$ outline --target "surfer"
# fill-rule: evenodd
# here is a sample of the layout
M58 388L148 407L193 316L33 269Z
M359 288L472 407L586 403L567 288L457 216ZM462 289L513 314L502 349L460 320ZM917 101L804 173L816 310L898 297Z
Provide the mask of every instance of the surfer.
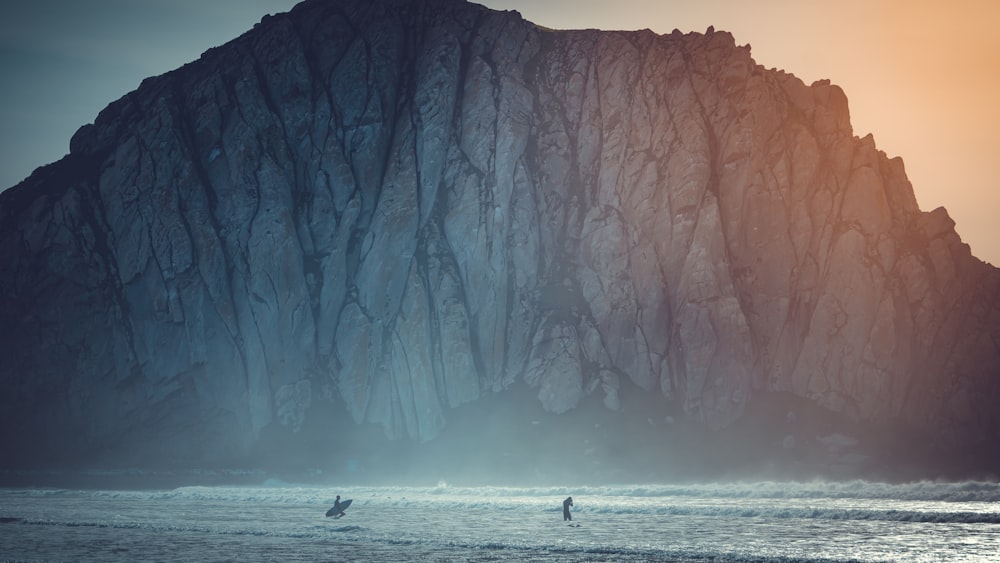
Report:
M568 520L572 521L569 507L573 506L573 500L571 496L563 501L563 511L564 521Z
M345 513L342 508L340 500L341 496L337 494L334 505L327 515L335 514L337 519L345 515Z

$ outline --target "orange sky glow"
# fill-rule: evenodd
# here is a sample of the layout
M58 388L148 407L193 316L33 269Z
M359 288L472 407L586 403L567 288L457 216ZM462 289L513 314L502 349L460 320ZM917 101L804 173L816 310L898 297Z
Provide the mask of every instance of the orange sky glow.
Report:
M662 34L674 30L702 32L710 25L733 34L738 45L751 44L754 61L766 68L778 68L794 74L806 83L828 78L847 93L855 135L862 137L872 132L878 147L891 157L902 157L921 209L928 211L943 205L956 222L956 230L977 257L1000 267L1000 181L993 168L1000 159L1000 104L997 100L1000 72L1000 3L992 0L956 0L946 3L921 0L848 0L833 2L786 0L615 0L480 0L481 4L497 10L517 10L528 20L551 28L649 29Z
M956 229L977 257L1000 267L1000 182L992 169L1000 158L1000 104L995 101L1000 71L1000 0L842 0L835 2L801 0L478 0L480 4L499 10L516 9L528 20L550 28L650 29L658 33L703 31L710 25L733 34L738 45L751 44L753 58L764 67L786 70L808 83L826 78L845 89L856 136L873 134L877 146L891 157L901 156L921 209L928 211L944 205L956 223ZM62 0L6 0L0 24L0 74L5 86L0 92L0 190L16 184L36 167L65 155L70 137L79 126L92 121L104 106L137 87L142 79L168 71L196 58L207 48L222 44L250 28L265 13L289 10L297 0L215 0L209 2L90 0L84 3L67 3Z

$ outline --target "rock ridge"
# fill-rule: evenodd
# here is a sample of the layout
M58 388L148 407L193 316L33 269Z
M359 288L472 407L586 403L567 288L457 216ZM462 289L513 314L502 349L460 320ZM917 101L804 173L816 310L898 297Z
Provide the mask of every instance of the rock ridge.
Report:
M148 79L73 135L70 154L0 195L0 281L2 442L21 455L82 457L90 449L143 448L172 459L202 459L245 452L271 427L299 431L316 410L344 408L356 424L379 424L389 436L427 442L443 432L450 409L524 381L550 413L566 413L594 395L609 409L629 412L618 391L628 385L662 397L665 414L716 429L735 424L756 392L786 392L862 421L906 426L943 445L972 450L998 444L1000 384L1000 271L972 257L945 210L920 211L900 158L888 158L869 137L854 136L845 93L827 80L806 85L789 73L763 69L729 33L551 31L519 17L457 0L306 1L176 71Z

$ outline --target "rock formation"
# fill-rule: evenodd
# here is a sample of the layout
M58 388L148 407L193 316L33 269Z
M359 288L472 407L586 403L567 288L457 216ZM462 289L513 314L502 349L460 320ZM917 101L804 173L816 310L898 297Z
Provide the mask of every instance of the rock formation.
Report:
M945 210L920 211L900 159L888 159L870 138L853 136L845 93L825 80L807 86L793 75L760 67L729 33L555 31L460 0L308 0L180 69L151 79L109 106L73 136L70 154L0 196L1 443L24 456L143 446L178 460L244 452L268 426L297 430L316 409L346 408L355 422L380 424L390 436L430 441L446 426L450 409L524 381L550 413L564 413L594 394L610 409L628 409L617 393L625 385L660 395L678 414L712 429L733 425L756 392L783 391L872 424L897 424L967 448L998 444L1000 387L1000 271L972 257Z

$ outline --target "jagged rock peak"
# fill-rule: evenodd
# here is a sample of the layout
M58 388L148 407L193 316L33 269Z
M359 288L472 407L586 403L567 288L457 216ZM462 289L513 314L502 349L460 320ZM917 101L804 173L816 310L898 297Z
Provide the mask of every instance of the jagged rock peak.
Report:
M900 159L887 159L871 139L853 136L845 93L825 80L807 86L790 74L762 69L729 33L555 31L460 0L307 1L175 71L148 79L75 134L69 155L0 196L0 304L3 441L24 454L40 434L55 451L78 452L80 447L139 448L195 459L246 451L269 428L299 431L319 412L345 410L355 422L380 424L389 435L428 441L443 431L450 409L524 381L550 413L576 409L589 395L628 414L625 387L661 396L664 413L720 429L736 422L756 392L786 392L864 421L905 425L962 447L997 442L1000 369L1000 274L972 257L943 210L920 212Z

